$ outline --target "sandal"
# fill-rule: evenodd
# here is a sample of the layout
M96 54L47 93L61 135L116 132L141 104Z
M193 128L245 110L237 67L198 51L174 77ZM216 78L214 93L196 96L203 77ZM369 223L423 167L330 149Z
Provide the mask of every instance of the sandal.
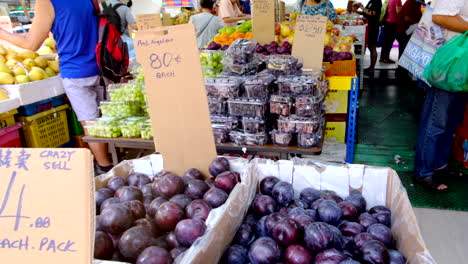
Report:
M439 188L442 184L437 181L431 176L427 177L423 177L425 178L420 177L414 178L414 181L419 184L421 185L428 190L434 193L446 193L449 191L448 188L440 189Z

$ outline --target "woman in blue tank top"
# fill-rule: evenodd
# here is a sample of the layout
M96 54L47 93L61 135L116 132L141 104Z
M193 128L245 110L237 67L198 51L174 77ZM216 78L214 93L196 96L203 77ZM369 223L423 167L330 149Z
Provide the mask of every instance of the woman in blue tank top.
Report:
M103 89L99 85L99 71L96 59L95 48L98 42L98 19L94 14L94 7L91 1L87 0L36 0L35 16L29 32L25 35L12 34L0 28L0 38L22 48L35 51L40 48L43 42L48 36L49 32L52 32L57 43L57 47L60 63L60 73L65 91L79 120L84 126L86 121L99 117L98 105L103 96ZM90 147L98 164L98 173L104 173L112 168L108 153L106 144L98 143L89 143Z

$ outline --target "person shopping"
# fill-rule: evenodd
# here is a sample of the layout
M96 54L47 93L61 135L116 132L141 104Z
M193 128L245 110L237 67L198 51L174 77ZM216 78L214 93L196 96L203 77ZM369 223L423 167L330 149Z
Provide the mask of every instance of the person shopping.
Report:
M119 0L121 1L113 0L101 0L101 3L105 2L108 6L113 7L117 5L119 6L115 10L120 18L120 29L118 29L121 34L122 40L127 43L130 58L135 58L136 56L133 39L131 37L131 30L137 30L136 19L133 14L129 6L128 5L129 1L125 0Z
M411 25L417 24L422 17L421 4L420 0L407 0L402 7L400 12L398 13L396 27L396 38L399 44L399 58L401 57L412 34L408 34L407 31Z
M219 1L218 12L218 16L223 19L225 27L232 27L236 25L236 22L243 20L250 20L252 16L242 13L242 12L239 7L238 0L221 0Z
M339 19L334 7L330 0L299 0L297 5L296 12L301 14L308 15L319 15L328 16L329 20L336 24L341 24L341 23L340 19Z
M448 167L447 160L451 150L455 128L462 122L466 104L467 94L462 92L450 92L425 85L426 94L421 117L417 140L415 162L414 177L415 182L436 193L448 191L448 186L443 183L450 176L458 176L461 174ZM446 1L438 0L435 4L432 19L434 23L438 24L446 29L446 41L455 36L468 31L468 0L456 0Z
M381 52L380 62L392 64L396 62L390 59L390 53L394 42L396 38L396 30L397 18L402 6L401 0L389 0L383 24L383 37L384 39Z
M194 15L190 17L189 23L194 24L196 33L198 48L204 48L217 33L219 29L223 28L223 20L217 16L216 16L211 13L213 8L214 4L212 0L201 0L200 3L201 9L201 13Z
M364 7L362 3L356 3L353 5L353 9L357 10L357 13L361 14L367 19L368 27L368 32L367 47L370 52L371 63L369 67L364 70L366 75L373 75L375 71L375 67L377 60L378 55L377 52L377 42L379 31L379 20L382 8L382 4L381 0L370 0L366 6Z
M0 38L22 48L34 51L38 50L51 31L57 43L57 48L60 59L60 73L65 91L79 120L85 126L86 121L99 117L98 105L103 95L103 87L99 86L100 74L97 63L95 49L98 42L98 21L92 1L48 0L37 0L35 7L35 18L28 33L19 35L10 33L0 28ZM89 146L97 162L97 173L104 173L110 170L112 166L108 156L107 144L90 142Z

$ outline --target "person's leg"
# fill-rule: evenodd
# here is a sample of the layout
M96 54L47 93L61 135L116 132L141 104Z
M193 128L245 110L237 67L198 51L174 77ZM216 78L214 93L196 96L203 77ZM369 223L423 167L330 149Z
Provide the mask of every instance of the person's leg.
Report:
M423 184L427 187L432 187L433 191L442 190L446 190L448 186L435 182L432 178L436 164L435 165L438 155L438 142L443 134L448 121L447 114L448 116L447 107L448 107L447 96L443 91L436 88L428 87L426 84L426 94L421 117L420 125L418 133L416 149L414 175L415 179Z
M385 23L384 26L384 42L382 47L380 61L385 62L390 62L390 53L393 46L393 42L395 41L395 24L393 23Z
M65 91L76 114L79 121L85 126L85 121L94 119L100 116L98 106L99 102L102 97L102 89L97 86L99 79L98 75L94 77L75 79L70 79L66 78L62 79ZM112 164L108 156L107 144L101 143L90 143L89 146L99 166L104 167L108 167Z
M377 49L376 44L371 44L373 45L369 45L370 57L371 63L369 69L369 70L374 71L375 69L376 64L378 55L377 53Z
M434 164L435 169L441 169L445 167L448 163L448 158L451 151L454 138L455 129L460 125L463 120L465 109L466 101L466 97L464 93L451 93L447 92L447 99L449 106L447 110L447 118L446 127L444 133L440 135L439 139L437 143L437 154L436 159Z

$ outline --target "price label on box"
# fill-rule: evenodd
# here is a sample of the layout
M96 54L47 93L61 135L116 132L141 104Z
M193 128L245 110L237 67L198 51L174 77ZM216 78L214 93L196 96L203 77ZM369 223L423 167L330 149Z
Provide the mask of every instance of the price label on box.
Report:
M0 148L0 254L2 263L75 264L91 263L92 257L94 226L94 212L92 160L89 150L83 149L42 149Z
M138 30L149 30L157 28L162 26L162 22L160 14L141 14L136 16L137 26Z
M256 0L252 2L252 28L254 39L261 44L267 44L275 40L275 0Z
M305 69L312 69L321 71L323 58L323 50L326 31L327 17L319 15L315 16L305 15L301 15L297 17L296 25L294 43L292 53L292 55L303 59L303 64Z
M142 65L145 78L145 84L147 92L156 150L162 154L164 159L164 169L181 175L189 168L196 168L208 175L207 169L210 163L216 156L216 150L211 125L204 81L202 74L194 27L191 23L138 32L134 42L137 53L137 59Z

